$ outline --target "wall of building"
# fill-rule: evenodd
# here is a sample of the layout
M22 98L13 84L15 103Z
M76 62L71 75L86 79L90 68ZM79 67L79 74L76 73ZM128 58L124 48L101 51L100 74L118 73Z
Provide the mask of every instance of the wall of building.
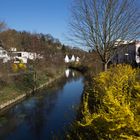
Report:
M140 42L137 42L136 45L136 63L140 64Z
M117 46L117 49L115 54L112 60L111 60L113 64L118 64L122 63L120 64L124 63L134 65L136 65L136 44L135 43L131 43L129 44L122 44L121 46Z

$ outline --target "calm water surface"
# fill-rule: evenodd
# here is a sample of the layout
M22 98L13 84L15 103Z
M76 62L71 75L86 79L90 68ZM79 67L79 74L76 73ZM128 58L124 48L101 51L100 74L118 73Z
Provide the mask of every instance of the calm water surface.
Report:
M13 107L6 112L2 115L0 117L0 140L49 140L57 138L58 139L62 139L63 136L65 131L76 118L78 105L80 104L81 97L83 89L84 84L83 83L83 77L80 75L75 73L71 73L73 74L68 78L64 78L59 81L59 83L55 83L53 86L42 91L41 93L34 96Z

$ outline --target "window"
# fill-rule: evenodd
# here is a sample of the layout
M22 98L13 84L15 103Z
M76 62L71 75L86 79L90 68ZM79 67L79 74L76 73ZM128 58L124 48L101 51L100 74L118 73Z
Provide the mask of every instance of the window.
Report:
M140 46L137 51L137 56L139 56L140 58Z
M4 55L7 53L4 51L1 53Z
M17 56L20 57L21 57L21 53L17 53Z

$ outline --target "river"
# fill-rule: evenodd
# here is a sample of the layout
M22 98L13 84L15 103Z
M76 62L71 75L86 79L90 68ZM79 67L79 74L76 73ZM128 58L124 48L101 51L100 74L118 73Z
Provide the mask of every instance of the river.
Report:
M76 118L77 114L78 107L80 104L82 94L84 85L83 81L83 77L78 73L72 71L70 75L71 76L68 76L66 71L66 76L65 76L55 83L49 87L39 92L41 93L35 95L16 105L2 114L0 117L0 140L43 140L62 139L67 129Z

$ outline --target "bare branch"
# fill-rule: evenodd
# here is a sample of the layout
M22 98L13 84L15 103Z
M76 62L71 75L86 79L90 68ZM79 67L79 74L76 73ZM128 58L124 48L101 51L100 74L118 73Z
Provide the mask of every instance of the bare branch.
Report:
M114 46L115 42L119 39L125 40L129 40L138 39L140 34L140 11L136 6L135 0L75 0L72 9L72 20L70 24L71 33L71 39L78 43L82 44L91 48L98 53L101 59L104 63L107 63L114 54L115 53Z

